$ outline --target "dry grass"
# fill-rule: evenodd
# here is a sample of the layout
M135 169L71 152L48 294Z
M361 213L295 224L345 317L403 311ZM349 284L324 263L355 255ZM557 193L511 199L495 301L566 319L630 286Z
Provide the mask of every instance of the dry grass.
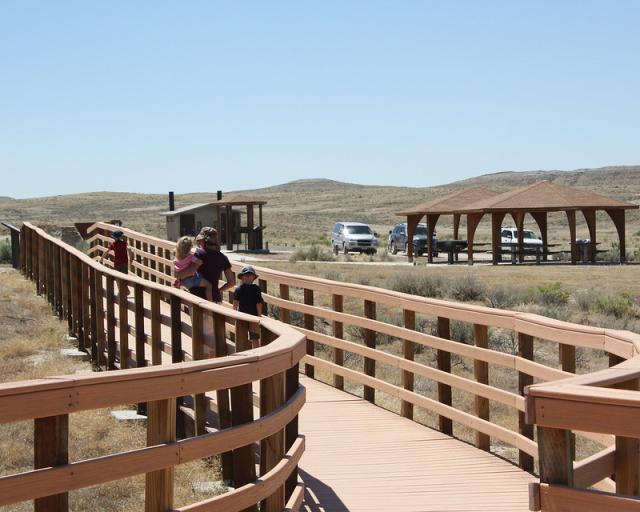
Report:
M0 266L0 382L7 382L91 371L90 363L72 360L61 355L60 349L73 347L66 339L66 324L52 316L50 307L44 299L35 295L33 284L25 280L16 271ZM103 456L146 446L146 429L143 424L117 422L106 409L77 413L70 416L69 459L74 461ZM70 510L95 510L108 511L141 510L144 505L144 475L71 492L69 498ZM0 475L8 475L33 469L33 421L0 425ZM176 507L204 499L210 496L193 490L191 483L220 480L220 469L216 462L197 461L176 467L174 492ZM0 508L0 510L23 511L34 510L31 502Z

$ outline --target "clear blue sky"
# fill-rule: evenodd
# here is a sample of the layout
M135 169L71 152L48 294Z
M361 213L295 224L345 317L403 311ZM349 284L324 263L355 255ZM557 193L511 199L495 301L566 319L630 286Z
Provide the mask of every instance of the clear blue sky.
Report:
M314 2L180 2L158 1L58 2L2 1L0 5L0 195L24 197L104 190L142 192L235 190L265 186L303 178L323 177L358 183L425 186L499 170L566 169L640 163L640 1L358 1L342 0Z

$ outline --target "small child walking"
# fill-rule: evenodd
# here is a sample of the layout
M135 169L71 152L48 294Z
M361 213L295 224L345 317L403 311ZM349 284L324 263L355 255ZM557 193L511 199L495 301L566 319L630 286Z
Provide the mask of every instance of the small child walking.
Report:
M259 286L253 283L258 276L252 266L245 266L238 275L242 283L235 289L234 294L233 308L243 313L259 316L263 315L263 307L264 303ZM260 346L260 341L259 326L255 325L251 325L249 334L252 344L252 348L256 348Z
M174 265L174 274L181 272L190 267L193 263L197 263L196 269L202 265L202 261L192 252L192 241L190 237L185 236L180 238L176 244L176 258L173 263ZM212 284L199 273L196 270L194 273L181 279L176 278L173 285L178 288L182 286L189 288L200 287L204 287L206 292L206 298L209 302L213 300L213 289Z
M113 254L113 263L114 269L125 274L128 274L129 260L134 258L131 249L128 245L122 230L117 230L112 233L113 243L112 241L108 246L107 250L103 252L100 258L100 263L103 264L105 256ZM122 292L129 296L129 291L128 286Z

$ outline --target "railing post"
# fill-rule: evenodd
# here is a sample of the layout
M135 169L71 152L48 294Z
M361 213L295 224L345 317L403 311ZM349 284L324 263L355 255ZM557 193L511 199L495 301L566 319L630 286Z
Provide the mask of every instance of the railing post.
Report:
M332 333L335 338L343 339L344 335L344 330L343 323L335 320L332 323ZM332 297L332 309L336 312L343 312L343 296L334 294ZM336 365L343 366L344 364L344 351L338 348L334 348L333 353L333 361ZM334 386L340 390L344 390L344 380L343 376L334 374L333 379Z
M364 329L364 341L366 346L373 349L376 349L376 331L371 329ZM376 320L376 303L372 301L366 300L364 302L364 314L366 318ZM375 359L364 357L364 374L375 378L376 368ZM364 385L364 399L372 403L375 403L375 388Z
M437 352L437 366L439 370L449 373L451 373L451 353L447 351L438 349ZM448 406L452 406L452 394L450 385L444 384L439 382L437 387L438 389L438 401ZM450 339L450 319L445 317L437 317L437 325L438 337L448 340ZM448 435L453 435L453 429L452 420L442 415L439 415L439 427L440 431Z
M98 331L97 318L97 308L96 281L96 272L93 268L88 266L89 280L89 297L90 319L90 351L92 363L95 367L99 365L98 360L97 331Z
M79 349L82 345L80 338L81 318L82 305L81 307L80 294L81 281L79 269L79 260L74 254L70 259L71 289L71 309L72 313L71 332L78 340Z
M308 330L314 330L314 316L304 312L303 319L304 328ZM304 305L314 305L314 290L305 288L303 293L304 295ZM311 340L307 339L307 355L314 356L315 352L315 343ZM313 379L315 374L313 365L305 364L305 375Z
M285 373L285 400L289 400L295 395L299 388L299 364L297 363ZM298 437L299 431L299 427L298 414L285 426L285 452L288 452ZM285 502L288 502L297 485L298 477L298 468L296 467L288 478L285 485Z
M576 347L572 345L563 344L559 344L559 360L562 370L567 372L574 373L576 372Z
M260 413L262 417L274 411L284 403L285 392L283 374L279 373L260 381ZM285 453L284 444L284 432L281 430L261 441L260 474L264 475L283 459ZM273 495L263 500L260 510L264 512L281 512L284 507L284 487L280 487ZM262 326L261 331L261 338L263 346L275 340L275 335Z
M101 368L106 368L107 364L105 357L105 319L103 278L102 273L98 271L94 271L95 280L96 314L96 335L97 333L96 343L97 351L95 363Z
M34 469L38 469L68 464L68 415L61 415L34 419ZM68 493L61 494L40 498L34 500L34 512L64 512L68 510Z
M148 259L149 263L149 267L153 270L156 270L157 266L155 258L156 254L156 246L152 244L150 244L148 248L149 252L152 256L152 257ZM157 278L155 274L156 273L150 273L150 280L153 282L157 282Z
M81 278L80 297L80 302L82 310L81 319L82 319L81 332L81 336L79 340L82 344L83 349L89 353L91 349L90 344L90 310L89 287L89 270L86 264L80 260L79 265Z
M538 427L538 444L539 456L540 478L541 483L568 485L569 487L573 486L573 462L574 458L572 438L572 433L567 430L543 427Z
M616 493L625 495L634 496L640 495L640 439L620 436L615 436L615 473ZM635 391L639 391L639 383L637 378L631 381L616 385L615 388Z
M115 369L115 364L117 347L115 333L115 326L116 322L115 317L115 304L114 285L115 279L110 275L106 275L106 297L107 313L106 317L107 357L107 370L111 370Z
M533 336L522 333L518 333L518 356L525 359L532 361L534 360L534 353ZM525 413L519 410L519 433L528 438L533 440L533 435L534 431L533 426L526 423L525 418ZM531 473L534 468L534 461L532 456L519 449L519 464L520 468ZM520 395L524 396L525 387L533 384L533 377L523 372L518 372L518 390Z
M281 322L289 324L290 322L290 315L289 310L281 307L279 311L279 318ZM284 300L289 300L290 297L289 292L289 286L285 284L280 284L279 287L280 294L280 298Z
M118 278L116 279L118 290L118 309L119 331L120 357L120 368L125 369L129 368L129 319L128 298L124 291L128 286L128 282L124 279Z
M144 290L143 285L136 283L134 286L134 299L135 309L134 313L135 325L135 340L136 368L146 367L147 363L145 351L146 337L144 326ZM145 415L147 414L147 403L138 403L137 408L138 414Z
M411 330L415 330L416 326L416 316L415 311L403 309L404 328ZM414 390L414 375L411 371L403 370L401 376L402 382L402 386L405 390L412 391ZM413 361L415 354L415 343L409 340L403 340L403 357L407 360ZM401 416L413 420L413 403L403 400L401 402Z
M64 310L68 325L68 332L71 333L73 325L72 318L72 293L71 284L72 276L71 257L70 253L65 250L63 253L63 260L65 276L65 282L64 289L65 293Z
M474 362L474 376L477 382L488 385L489 383L489 367L487 362L475 359ZM487 398L475 395L475 412L478 417L486 421L490 421L490 404ZM488 326L474 323L474 335L476 347L488 349ZM475 444L477 448L490 452L490 436L475 430Z
M253 392L251 383L247 383L230 389L230 395L232 416L231 417L232 425L236 426L248 423L253 422ZM250 444L233 450L233 476L234 486L238 488L246 484L256 481L254 444ZM249 326L246 321L236 320L236 352L240 352L251 349L251 344L249 338ZM255 505L244 509L244 512L257 512L257 506Z
M142 258L142 263L143 267L148 268L149 264L149 260L146 254L148 251L148 245L145 241L142 244L142 250L144 254ZM144 270L143 275L145 280L149 280L149 272Z
M162 364L162 352L161 329L162 325L161 322L160 291L156 289L152 289L150 293L151 328L151 343L152 365L158 365Z
M219 429L224 429L232 426L232 422L230 406L230 395L228 389L218 389L216 392L216 399L218 410L218 425ZM221 357L227 355L226 324L225 316L215 313L213 315L215 345L216 349L216 357ZM234 476L233 467L233 452L225 452L221 455L223 479L228 481L232 481Z
M194 303L191 310L192 322L192 352L194 360L201 360L206 358L204 352L204 317L202 308ZM202 435L206 433L207 407L206 395L203 393L198 393L194 395L194 408L195 422L194 429L197 436ZM236 340L238 335L236 331Z
M63 252L59 246L55 244L52 244L53 250L55 272L54 276L55 284L54 288L55 302L55 311L61 321L64 317L64 306L63 287L65 278L63 272L64 268L61 261Z
M147 402L147 447L175 441L176 435L175 398L170 399ZM145 512L164 512L173 509L174 466L172 466L152 472L146 474L145 495Z

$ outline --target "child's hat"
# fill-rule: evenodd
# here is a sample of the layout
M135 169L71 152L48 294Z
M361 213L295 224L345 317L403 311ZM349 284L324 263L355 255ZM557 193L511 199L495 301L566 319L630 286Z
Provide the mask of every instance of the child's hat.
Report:
M113 232L111 236L115 239L119 239L123 237L124 235L123 231L119 230L117 230Z
M256 277L258 276L253 267L251 266L244 266L238 275L240 277L244 275L253 275Z

